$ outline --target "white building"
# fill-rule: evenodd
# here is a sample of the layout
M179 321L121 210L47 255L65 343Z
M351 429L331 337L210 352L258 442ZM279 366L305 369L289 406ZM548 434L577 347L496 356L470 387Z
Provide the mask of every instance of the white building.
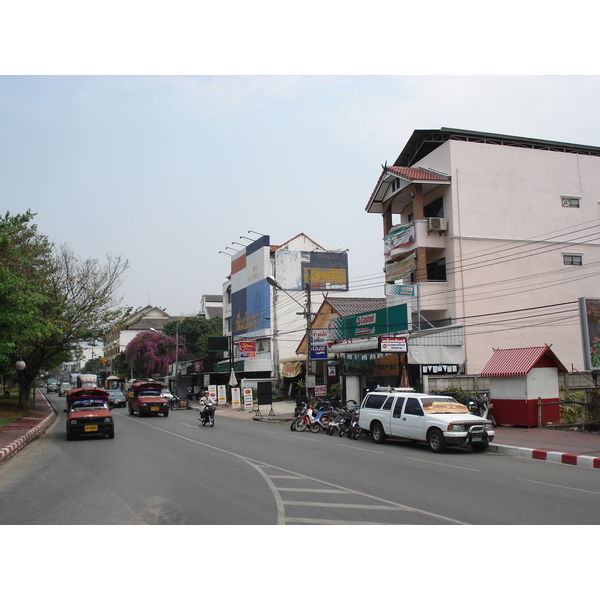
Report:
M344 295L348 289L348 258L345 250L328 251L302 233L280 245L271 245L269 236L262 236L231 257L231 273L223 288L223 300L224 336L233 337L236 369L236 376L252 379L268 379L280 381L282 364L288 361L305 360L306 356L298 356L295 351L307 330L307 300L311 298L312 310L316 310L322 301L322 292L335 291L335 295Z
M600 148L565 143L443 128L438 130L415 130L392 167L385 165L365 210L382 215L388 304L408 303L413 330L462 325L462 365L466 373L479 374L495 349L549 345L563 363L581 371L584 367L578 307L579 297L599 297L600 231ZM413 286L414 296L398 295L399 285ZM432 361L424 354L422 364Z

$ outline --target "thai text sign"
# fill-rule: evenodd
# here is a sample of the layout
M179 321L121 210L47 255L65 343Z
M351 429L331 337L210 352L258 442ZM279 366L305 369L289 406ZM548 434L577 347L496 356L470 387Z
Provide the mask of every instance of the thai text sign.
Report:
M407 339L404 337L381 337L379 341L380 347L380 351L383 353L407 353Z

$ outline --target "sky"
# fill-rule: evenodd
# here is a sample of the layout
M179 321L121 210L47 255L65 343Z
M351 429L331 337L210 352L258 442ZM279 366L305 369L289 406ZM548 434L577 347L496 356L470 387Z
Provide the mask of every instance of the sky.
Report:
M57 244L67 244L82 258L105 260L107 252L130 261L120 293L126 306L156 305L173 315L196 315L203 294L221 294L233 251L264 233L277 245L302 232L328 250L349 249L349 277L352 296L383 297L382 217L364 211L385 162L392 164L415 129L449 127L600 146L600 123L596 117L600 90L599 76L304 76L196 75L192 76L8 75L0 77L0 203L2 212L21 213L31 208L40 231Z
M221 294L234 250L265 233L276 246L302 232L328 250L348 249L350 292L353 296L383 297L383 238L381 216L364 212L384 163L392 164L415 129L448 127L600 146L600 124L596 118L600 84L595 65L586 63L586 31L594 28L577 15L538 16L534 2L504 4L521 8L518 22L504 11L484 28L471 28L468 34L448 36L448 23L455 17L464 29L469 19L479 22L470 2L457 2L451 12L443 2L427 5L438 9L428 16L426 44L422 33L382 31L380 9L391 25L420 17L418 7L376 0L368 11L329 1L304 5L315 13L285 14L279 3L262 0L252 5L234 2L220 8L174 0L168 12L159 10L160 3L107 2L96 12L62 0L52 6L34 1L2 9L6 17L0 24L0 102L0 211L15 214L31 209L39 229L58 245L67 244L79 256L105 262L108 252L130 263L118 295L124 307L160 306L172 315L197 315L203 294ZM549 44L542 54L528 35L528 19L535 17L548 36L577 21L580 34L574 63L568 51Z

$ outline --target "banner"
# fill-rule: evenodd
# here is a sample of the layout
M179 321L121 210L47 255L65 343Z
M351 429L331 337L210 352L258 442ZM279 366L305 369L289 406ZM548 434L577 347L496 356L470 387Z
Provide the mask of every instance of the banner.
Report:
M239 350L240 358L256 358L256 341L239 341Z
M404 279L410 276L412 272L416 270L415 253L412 253L411 255L399 261L390 264L386 264L386 283L393 283L397 280Z
M283 362L281 372L283 377L289 378L293 378L297 376L301 373L302 367L302 363L298 361L294 362L284 363Z
M412 222L410 223L393 227L384 239L384 254L389 255L393 250L409 244L414 241L414 226Z
M209 400L213 403L217 403L217 389L216 385L213 384L208 386L209 396Z

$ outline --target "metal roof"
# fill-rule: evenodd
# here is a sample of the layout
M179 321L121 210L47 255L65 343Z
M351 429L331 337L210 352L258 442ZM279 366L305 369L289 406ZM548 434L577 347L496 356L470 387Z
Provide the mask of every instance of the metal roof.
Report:
M409 167L417 162L444 143L450 140L457 140L470 142L509 146L559 152L600 156L600 147L514 136L449 128L433 129L415 130L395 162L395 166Z
M523 377L534 368L549 367L556 367L561 374L569 372L552 351L548 345L540 347L532 347L508 349L497 349L480 374L481 377Z

